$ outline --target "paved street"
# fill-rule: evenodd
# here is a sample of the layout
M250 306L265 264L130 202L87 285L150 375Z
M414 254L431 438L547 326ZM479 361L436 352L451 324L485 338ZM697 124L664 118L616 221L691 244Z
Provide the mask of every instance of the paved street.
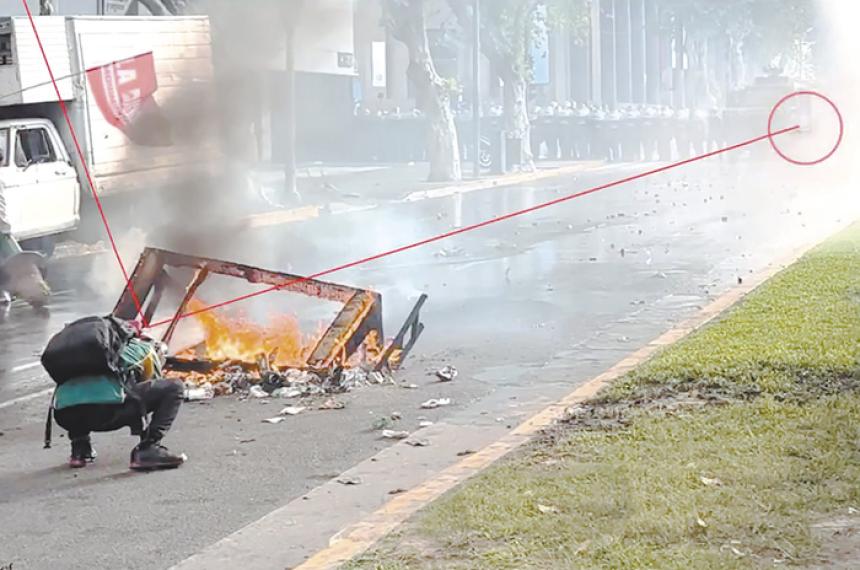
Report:
M40 449L50 381L35 364L45 341L65 322L81 315L110 312L123 284L108 255L62 259L48 275L58 295L46 315L15 304L0 325L0 517L4 527L0 563L14 562L16 568L167 568L307 492L390 445L370 429L374 419L401 411L400 429L416 430L420 419L478 427L474 440L417 449L416 478L450 461L460 452L512 427L531 412L614 363L743 278L802 245L819 239L860 214L858 196L821 180L820 170L800 170L778 162L763 165L715 160L615 188L326 277L331 280L375 289L382 293L386 330L394 332L422 291L431 296L422 314L427 330L398 377L419 385L415 391L391 387L364 388L348 394L344 411L309 411L275 426L260 422L279 410L277 402L239 401L231 397L186 405L166 444L189 455L191 461L180 470L144 476L127 471L128 453L134 442L125 432L96 437L99 461L85 470L70 472L65 466L68 442L55 436L54 450ZM603 167L581 175L408 203L397 203L244 232L207 232L207 239L153 236L146 243L307 275L644 170L645 165ZM275 293L242 304L251 316L292 307ZM448 363L461 371L455 383L440 384L428 373ZM385 501L386 481L368 481L354 491ZM332 503L318 513L319 519L336 518L357 505ZM453 398L451 407L419 411L421 401L441 396ZM328 536L309 536L298 559L326 543ZM205 292L212 303L239 291L226 287ZM140 240L130 240L123 248L131 265L139 250ZM320 305L303 322L310 326L332 309Z

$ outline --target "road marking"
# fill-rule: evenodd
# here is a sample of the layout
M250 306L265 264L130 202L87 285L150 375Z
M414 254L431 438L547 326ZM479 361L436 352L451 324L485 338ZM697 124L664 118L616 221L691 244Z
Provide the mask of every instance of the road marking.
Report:
M54 388L46 388L46 389L10 400L0 403L0 409L2 409L31 400L39 398L46 395L49 395L53 392Z
M9 372L15 373L27 370L38 367L42 364L38 362L34 362L14 367Z
M438 473L411 490L399 495L368 516L334 535L326 548L318 552L294 570L313 570L334 569L362 554L420 510L445 493L486 469L564 417L566 410L593 397L610 382L624 375L650 358L658 351L677 342L716 318L774 275L796 261L822 240L817 240L794 250L711 302L698 313L629 355L606 371L580 386L564 398L550 405L495 442ZM834 234L851 225L850 223L841 226ZM234 560L237 566L242 561Z

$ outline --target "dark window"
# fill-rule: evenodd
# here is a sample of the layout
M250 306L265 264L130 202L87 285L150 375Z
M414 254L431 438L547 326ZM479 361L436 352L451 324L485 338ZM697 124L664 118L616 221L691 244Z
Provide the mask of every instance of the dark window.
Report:
M24 167L30 164L56 162L56 156L47 131L45 128L33 128L17 131L15 155L15 162L17 166Z
M0 167L5 167L8 163L8 151L9 129L0 129Z
M0 33L0 65L13 65L11 33Z

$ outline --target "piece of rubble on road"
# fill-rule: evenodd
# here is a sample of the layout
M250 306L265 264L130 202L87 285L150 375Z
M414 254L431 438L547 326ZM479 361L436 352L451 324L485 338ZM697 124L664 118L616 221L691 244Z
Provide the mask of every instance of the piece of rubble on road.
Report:
M185 389L184 397L186 401L198 401L211 399L215 396L215 392L212 386L208 383L195 387Z
M263 390L260 386L256 385L252 385L249 390L249 395L255 398L268 398L269 394Z
M436 377L442 382L448 382L452 381L457 377L458 371L455 367L450 365L447 365L435 372Z
M427 439L407 439L404 443L413 447L425 447L430 445L430 441Z
M290 399L299 397L303 395L303 391L298 388L282 387L275 390L271 393L271 397L276 398L286 399Z
M399 431L391 430L385 429L387 430L383 430L381 436L386 439L395 439L400 440L408 438L411 434L407 431Z
M452 400L449 398L440 398L438 399L431 399L424 402L420 405L420 409L433 409L450 405Z
M320 410L338 410L346 408L345 403L344 403L333 398L329 398L321 404L318 408Z
M279 413L280 416L289 415L293 416L299 414L305 411L307 407L295 406L289 406L282 409Z
M337 479L337 482L341 484L350 486L353 485L359 485L363 482L361 478L356 476L344 476Z
M263 422L273 424L277 424L282 422L285 421L285 418L281 416L277 417L269 418L263 420Z

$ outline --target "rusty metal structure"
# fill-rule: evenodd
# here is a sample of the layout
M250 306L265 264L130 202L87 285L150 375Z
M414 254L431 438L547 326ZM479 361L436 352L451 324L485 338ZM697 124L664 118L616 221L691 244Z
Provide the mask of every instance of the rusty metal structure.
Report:
M162 341L169 344L179 322L186 314L188 304L209 276L218 275L239 278L251 284L265 284L278 291L294 293L340 303L342 308L321 337L307 359L304 367L311 370L328 370L344 365L371 333L375 334L380 343L384 342L381 295L377 292L225 261L187 255L156 248L145 248L130 278L130 287L125 288L113 311L114 316L131 321L139 315L131 291L131 287L142 304L141 309L145 322L150 323L166 290L184 291L181 301L162 336ZM425 327L420 321L420 310L427 299L427 294L422 294L394 339L384 347L379 358L373 365L376 370L396 368L403 360L414 345ZM193 271L191 279L183 285L170 270L184 269Z

